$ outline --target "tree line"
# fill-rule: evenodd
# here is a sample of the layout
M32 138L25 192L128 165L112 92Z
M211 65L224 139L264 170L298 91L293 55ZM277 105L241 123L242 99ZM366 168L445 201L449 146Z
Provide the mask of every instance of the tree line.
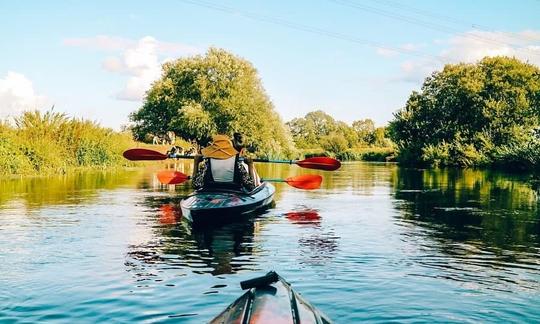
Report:
M351 125L336 120L320 110L309 113L303 118L298 118L286 123L282 121L264 90L254 66L246 60L221 49L210 48L206 54L176 60L164 64L162 77L152 85L146 96L142 107L129 116L133 122L132 129L135 139L144 140L150 134L163 134L170 130L186 141L194 142L201 146L207 145L214 133L230 134L237 132L243 133L253 152L259 156L274 157L298 157L302 149L322 150L324 154L337 155L360 147L379 146L390 147L391 143L386 136L385 128L376 127L370 119L356 121Z
M328 154L344 159L355 159L368 157L363 152L367 149L384 149L383 157L394 154L400 163L459 166L498 165L531 168L540 164L540 73L538 67L514 58L502 57L486 58L474 64L449 64L426 78L420 91L413 91L403 108L399 109L387 127L376 127L371 119L359 119L350 124L335 119L319 109L284 124L264 90L254 66L246 60L221 49L210 48L206 54L176 60L164 64L162 78L155 82L147 94L142 107L131 115L135 139L143 139L147 134L172 131L185 140L206 145L214 133L243 132L251 145L252 151L259 156L276 157L294 157L300 154Z

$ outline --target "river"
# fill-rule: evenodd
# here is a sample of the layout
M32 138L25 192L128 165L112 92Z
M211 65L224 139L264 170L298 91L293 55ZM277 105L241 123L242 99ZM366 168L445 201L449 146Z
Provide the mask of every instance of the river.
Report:
M210 320L241 294L239 282L275 270L309 301L338 323L367 322L540 322L540 220L537 194L525 181L527 177L482 170L426 170L401 168L394 164L344 163L340 170L333 172L306 170L286 165L258 165L260 175L275 178L307 173L318 173L324 176L322 189L304 191L276 183L275 207L243 221L211 229L193 230L181 218L177 202L190 192L189 184L174 187L159 185L154 171L171 165L154 165L144 168L111 172L85 172L65 176L0 180L0 322L56 322L60 323L131 322L173 322L201 323ZM188 174L190 163L177 163L176 167Z

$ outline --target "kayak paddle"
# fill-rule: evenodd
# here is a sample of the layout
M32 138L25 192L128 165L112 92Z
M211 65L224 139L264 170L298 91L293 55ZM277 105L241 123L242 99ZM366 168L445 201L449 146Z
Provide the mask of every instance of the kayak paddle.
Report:
M327 157L311 157L303 160L284 160L262 159L253 159L254 162L280 163L291 164L295 164L303 168L315 169L320 170L333 171L339 169L341 165L340 161L333 158Z
M276 163L295 164L303 168L331 171L339 169L341 165L341 161L328 157L312 157L302 160L283 160L261 159L253 159L254 162ZM185 155L180 155L170 156L153 150L140 148L126 150L123 155L126 159L134 161L149 160L164 160L168 158L174 158L193 159L195 156Z
M159 181L163 184L169 184L169 185L182 183L190 179L191 177L185 174L178 171L172 170L162 170L157 173L157 177Z
M322 176L318 175L301 175L297 176L291 177L284 179L261 179L261 181L274 182L284 182L295 188L309 190L316 189L320 188L322 181ZM157 175L159 181L164 184L169 184L169 185L182 183L190 179L191 177L181 172L173 170L160 170Z
M295 188L309 190L316 189L320 188L322 181L322 176L318 175L298 175L300 176L295 176L284 179L261 179L261 181L274 182L284 182Z
M153 150L141 148L136 148L134 149L129 149L124 152L123 151L123 156L127 159L132 161L153 160L164 160L170 157L168 157L168 156L159 152Z

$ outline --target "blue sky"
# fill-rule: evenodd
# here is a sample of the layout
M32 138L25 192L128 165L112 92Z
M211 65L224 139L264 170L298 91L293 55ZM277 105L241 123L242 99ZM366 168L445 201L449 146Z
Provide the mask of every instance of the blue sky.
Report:
M347 0L280 1L237 1L187 0L174 1L1 1L0 8L2 47L0 51L0 118L13 115L25 109L46 109L55 104L55 111L66 112L71 116L88 118L117 129L128 122L128 114L140 107L144 92L159 75L159 66L164 60L202 53L210 46L224 48L252 62L258 70L266 91L284 120L302 116L315 109L322 109L338 119L349 122L363 118L372 118L380 126L392 119L392 113L403 106L411 91L419 89L424 78L447 63L473 62L486 55L511 55L540 66L540 0L499 1Z

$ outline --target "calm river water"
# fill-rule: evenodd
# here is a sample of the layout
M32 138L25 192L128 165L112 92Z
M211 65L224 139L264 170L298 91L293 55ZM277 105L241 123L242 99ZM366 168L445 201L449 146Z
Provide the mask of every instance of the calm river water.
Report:
M241 222L203 231L193 231L182 221L177 205L182 196L191 192L188 186L167 187L158 185L154 172L165 165L112 173L93 172L60 177L0 180L0 322L159 322L176 321L200 323L210 320L241 294L239 282L274 269L289 281L297 291L338 323L350 323L365 320L376 322L540 322L540 221L538 196L520 177L486 171L430 170L406 169L390 164L346 163L338 172L324 172L323 189L308 192L278 184L274 207L264 213ZM292 166L260 165L260 174L273 178L312 172ZM189 172L189 164L178 164L179 169Z

